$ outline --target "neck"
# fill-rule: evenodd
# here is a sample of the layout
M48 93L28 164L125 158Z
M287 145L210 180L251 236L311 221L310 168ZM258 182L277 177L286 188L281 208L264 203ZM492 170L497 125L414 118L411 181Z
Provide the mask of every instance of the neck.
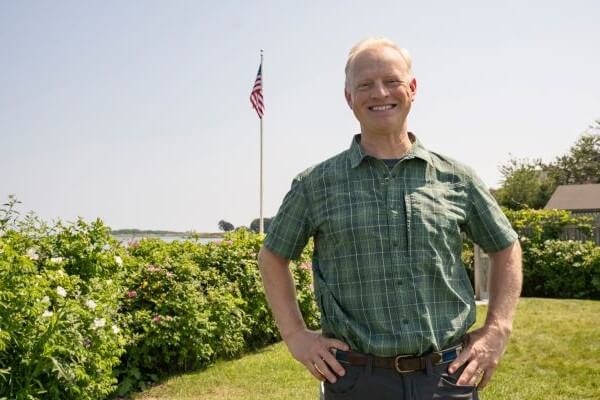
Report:
M379 159L399 159L409 152L412 146L412 142L406 129L396 133L370 132L366 131L361 134L361 142L360 144L363 150L369 155Z

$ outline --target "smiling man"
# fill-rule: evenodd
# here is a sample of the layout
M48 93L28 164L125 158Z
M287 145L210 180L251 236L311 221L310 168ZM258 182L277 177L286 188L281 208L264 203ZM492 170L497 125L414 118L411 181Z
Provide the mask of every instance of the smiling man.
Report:
M321 381L325 399L477 399L477 389L485 386L494 372L507 344L521 287L521 254L516 234L485 186L471 169L456 161L426 149L408 129L407 118L418 89L408 52L387 39L375 38L362 41L351 49L346 66L346 100L360 124L361 133L354 136L349 149L303 172L296 177L273 222L258 259L267 296L282 336L293 356ZM489 253L492 263L488 312L484 327L467 333L475 320L474 294L461 258L463 232ZM315 294L321 313L322 332L307 330L298 307L289 262L299 257L310 237L314 238L313 270Z

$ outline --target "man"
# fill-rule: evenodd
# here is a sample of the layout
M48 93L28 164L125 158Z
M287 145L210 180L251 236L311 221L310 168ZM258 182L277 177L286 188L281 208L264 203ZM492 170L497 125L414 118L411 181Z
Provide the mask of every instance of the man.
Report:
M361 126L361 134L354 137L349 149L298 175L272 224L258 259L267 296L282 336L292 355L323 383L325 399L408 399L477 398L477 388L483 388L492 376L506 347L521 286L521 256L516 234L485 186L472 170L453 160L427 150L407 128L407 119L417 88L408 53L387 39L378 38L361 41L351 50L346 67L345 98ZM466 334L476 317L473 292L461 259L461 232L466 233L489 254L492 262L489 307L484 327ZM313 272L316 298L321 312L322 333L307 330L297 305L292 277L287 267L290 260L298 257L310 237L314 238Z

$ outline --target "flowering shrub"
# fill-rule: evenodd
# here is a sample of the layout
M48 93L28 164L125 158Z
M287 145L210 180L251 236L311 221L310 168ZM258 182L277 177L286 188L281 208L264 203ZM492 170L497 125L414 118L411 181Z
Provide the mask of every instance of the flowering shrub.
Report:
M128 393L158 379L161 375L205 366L217 358L231 358L278 340L279 336L265 298L257 264L257 254L262 244L262 236L243 230L228 234L222 242L204 245L196 241L166 243L156 239L133 242L124 247L110 237L109 230L100 220L90 223L81 220L67 224L60 222L49 225L32 215L19 219L11 197L7 208L0 208L0 399L100 399ZM291 264L301 310L309 327L318 328L319 315L313 299L310 258L313 249L309 245L299 261Z
M118 371L121 379L119 393L124 394L137 387L144 387L146 381L155 380L162 374L193 369L203 366L218 356L232 356L240 354L244 347L244 329L240 307L244 300L235 296L229 289L230 284L216 274L204 271L190 260L193 254L203 251L202 246L189 242L165 243L155 238L142 241L130 250L135 262L129 266L126 285L121 294L122 301L121 312L127 320L127 331L129 340L122 364Z
M20 222L15 220L2 224L0 242L0 396L19 399L57 398L64 399L96 399L112 394L116 380L111 371L117 365L125 344L119 325L117 293L120 289L118 275L110 279L105 273L117 270L115 243L110 237L107 228L98 221L88 225L81 220L70 226L57 225L49 226L32 216ZM82 250L76 257L67 249L75 247Z
M183 371L202 367L216 358L229 358L276 341L279 337L265 298L257 264L257 255L263 240L258 234L243 230L227 234L225 240L204 245L191 241L165 243L156 239L145 239L128 247L135 265L130 266L123 295L121 312L128 317L127 330L130 340L119 371L121 379L119 393L124 394L137 387L144 387L146 381L156 380L161 374ZM310 289L311 271L293 264L291 268L296 279L301 308L309 325L316 328L318 317Z

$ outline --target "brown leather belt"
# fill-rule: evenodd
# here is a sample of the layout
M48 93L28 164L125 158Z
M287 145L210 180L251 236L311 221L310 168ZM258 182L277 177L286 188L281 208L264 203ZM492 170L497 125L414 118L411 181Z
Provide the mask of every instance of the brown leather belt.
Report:
M372 367L395 369L398 373L407 373L426 369L427 365L427 359L430 359L432 365L437 365L450 362L457 358L463 348L461 344L439 352L433 352L423 356L417 357L410 355L407 356L401 355L394 357L380 357L349 351L336 350L336 359L342 363L358 366L363 366L368 364L369 360L372 360Z

